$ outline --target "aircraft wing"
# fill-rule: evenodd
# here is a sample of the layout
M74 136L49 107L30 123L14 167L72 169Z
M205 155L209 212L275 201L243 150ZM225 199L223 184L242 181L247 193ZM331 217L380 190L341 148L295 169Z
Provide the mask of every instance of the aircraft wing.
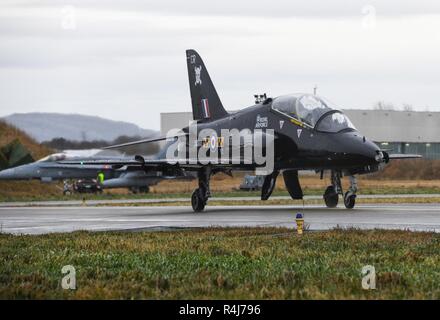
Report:
M102 148L103 150L116 149L124 147L132 146L149 143L162 141L175 139L181 136L185 136L188 134L184 133L181 133L183 134L172 136L164 136L156 138L151 139L147 139L130 142L121 144L104 147Z
M127 160L97 160L75 161L59 161L58 163L66 165L98 166L104 166L106 165L114 167L119 167L128 166L161 170L162 169L172 168L172 167L190 170L195 170L201 168L206 165L196 160L186 159L145 159L140 156L136 156L135 159ZM211 161L210 164L214 167L219 167L223 168L228 167L234 167L234 163L244 163L238 160L230 162L233 164L224 164L219 161ZM239 167L243 167L243 165L239 165Z
M134 160L83 160L85 161L77 160L71 160L59 161L56 163L63 165L75 165L94 166L92 165L101 166L107 165L114 166L120 166L118 165L125 166L140 166L143 164L142 163L138 161L133 159Z
M141 167L154 169L158 169L166 167L171 167L175 166L177 167L190 169L193 168L199 168L203 166L203 165L197 162L191 163L186 159L179 160L155 159L134 159L130 160L99 160L77 161L61 161L57 163L68 165L72 165L95 166L105 166L105 165L117 167L129 166L136 167L136 166Z
M68 161L66 162L59 162L55 163L52 165L46 165L45 164L44 169L52 169L56 170L65 169L84 169L84 163L77 162L73 163L74 162L70 163ZM110 169L112 165L106 164L101 164L97 163L96 165L90 164L87 165L87 169Z
M413 159L422 158L422 156L421 155L411 154L390 154L388 155L390 160L395 159L393 160L400 159Z

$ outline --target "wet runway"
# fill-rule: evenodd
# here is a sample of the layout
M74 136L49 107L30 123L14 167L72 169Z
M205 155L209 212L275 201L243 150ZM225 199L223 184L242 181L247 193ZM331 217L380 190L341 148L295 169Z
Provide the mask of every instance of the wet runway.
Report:
M296 213L300 212L304 214L306 224L310 230L324 230L334 228L338 226L343 228L352 227L367 229L379 228L386 229L403 229L440 232L440 206L436 204L379 204L375 205L358 205L354 210L347 210L342 207L331 209L316 205L296 206L208 206L204 213L194 213L190 207L181 206L157 207L151 206L137 207L0 207L0 231L4 233L23 234L40 234L56 232L69 232L81 230L97 231L110 230L121 230L134 231L148 229L152 230L174 228L220 227L269 226L287 227L291 228L295 227L295 219Z
M156 198L134 199L116 199L94 200L87 200L87 206L112 205L118 205L135 204L139 205L146 204L171 203L180 202L190 202L190 198L189 196L185 198ZM0 202L0 207L54 207L77 206L81 206L83 201L77 200L61 200L59 201L39 201L17 202ZM418 198L440 198L440 194L384 194L364 195L362 194L357 196L357 199L395 199ZM253 197L249 196L239 197L220 197L214 196L210 201L238 201L245 202L260 201L260 197ZM291 196L271 196L269 200L291 200ZM322 200L322 195L317 196L309 195L304 196L304 200Z

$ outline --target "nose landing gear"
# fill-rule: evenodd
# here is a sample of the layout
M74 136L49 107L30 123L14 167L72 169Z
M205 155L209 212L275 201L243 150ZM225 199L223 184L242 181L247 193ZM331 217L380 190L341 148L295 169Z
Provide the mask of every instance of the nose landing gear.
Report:
M351 175L350 177L349 175L350 185L350 186L347 192L345 193L344 198L344 204L347 209L351 209L354 208L355 204L357 188L357 180L355 176Z
M337 207L338 202L339 198L339 194L343 196L344 200L344 204L347 209L351 209L354 208L355 204L357 188L357 180L355 176L351 175L349 176L350 184L348 191L344 195L342 188L341 180L342 174L340 171L331 171L331 181L332 185L328 186L323 196L325 203L328 208L333 208Z

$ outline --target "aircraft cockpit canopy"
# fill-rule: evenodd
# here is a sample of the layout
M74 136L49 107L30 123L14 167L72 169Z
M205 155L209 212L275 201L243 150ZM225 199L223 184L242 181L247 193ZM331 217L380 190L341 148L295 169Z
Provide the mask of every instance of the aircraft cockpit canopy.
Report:
M55 153L57 154L52 154L41 159L36 162L54 162L61 161L65 160L67 156L66 155L65 153Z
M356 129L347 116L340 111L335 109L331 103L322 98L315 95L307 94L296 94L291 95L286 95L275 98L272 104L273 109L291 118L296 119L317 130L318 131L334 133L344 130L356 130Z

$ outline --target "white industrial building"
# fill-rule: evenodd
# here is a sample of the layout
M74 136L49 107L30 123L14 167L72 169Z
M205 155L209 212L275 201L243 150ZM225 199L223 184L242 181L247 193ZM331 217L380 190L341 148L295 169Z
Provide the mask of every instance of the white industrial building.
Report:
M343 111L348 116L359 131L366 136L377 143L384 149L392 149L393 153L403 153L420 154L424 157L430 159L440 159L440 112L399 111L377 110L360 110L348 109ZM162 134L166 134L170 130L187 126L192 119L192 112L174 112L172 113L161 113L161 130Z

